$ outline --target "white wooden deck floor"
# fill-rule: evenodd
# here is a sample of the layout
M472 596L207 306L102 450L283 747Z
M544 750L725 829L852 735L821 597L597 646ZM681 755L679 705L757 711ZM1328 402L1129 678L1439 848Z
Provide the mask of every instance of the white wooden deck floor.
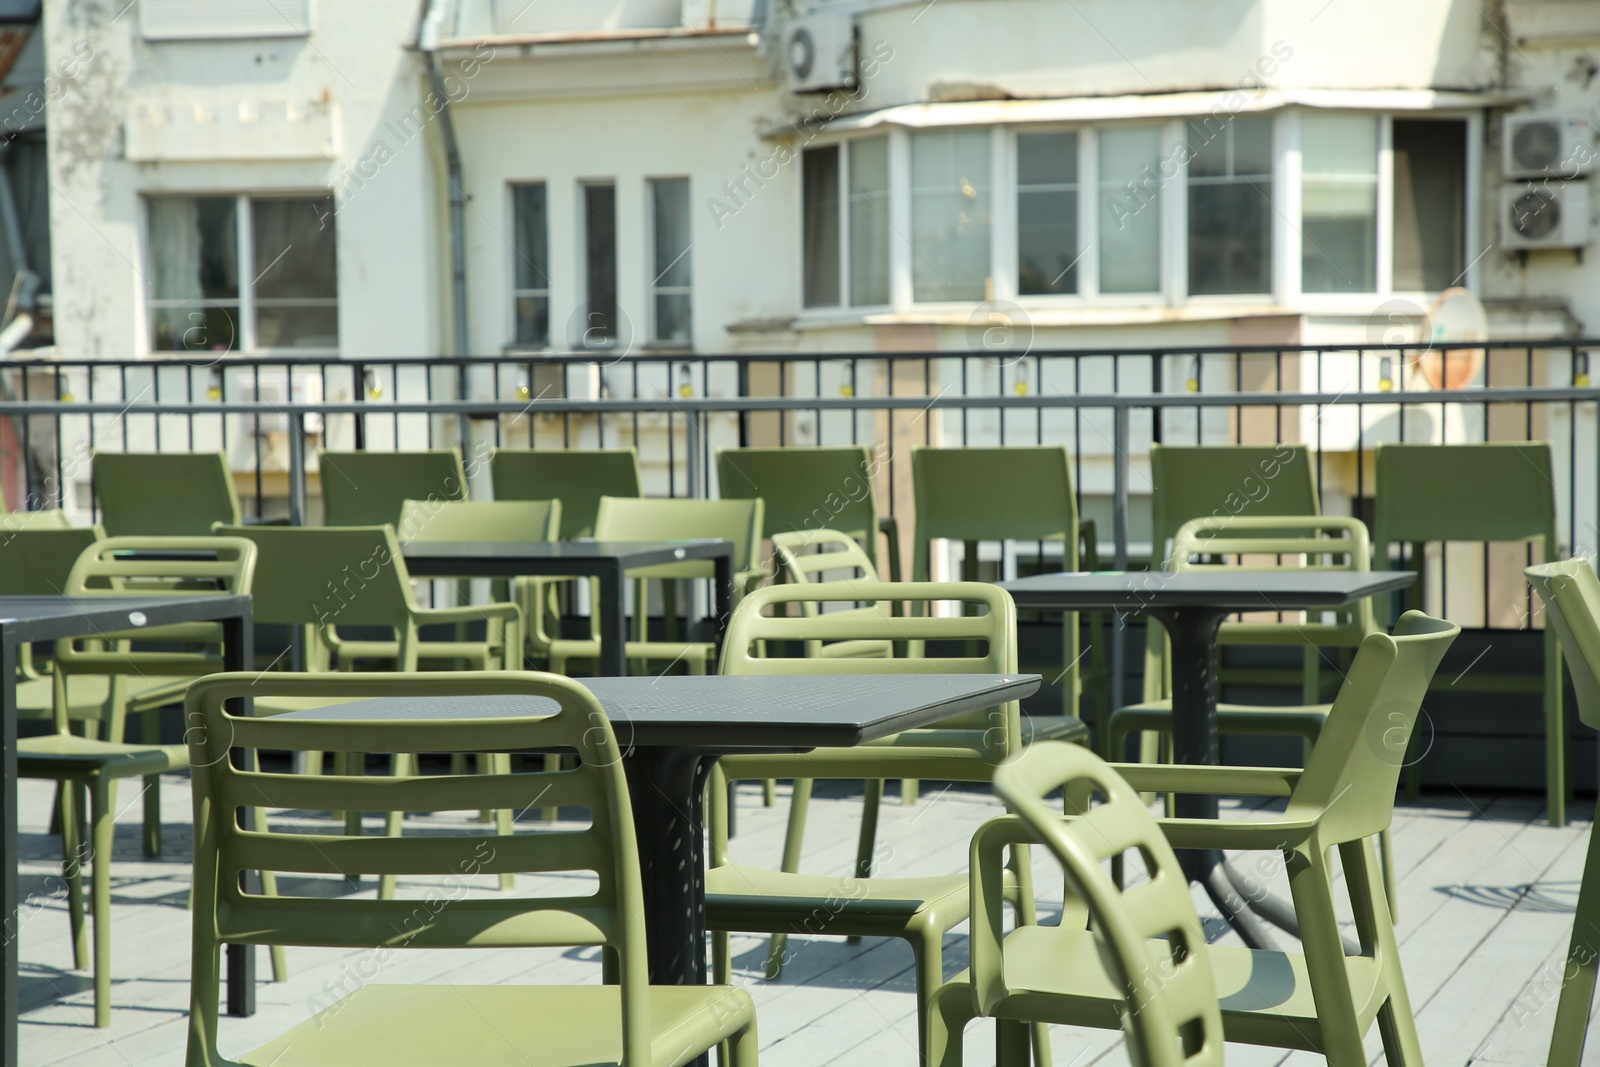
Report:
M1399 810L1393 838L1401 879L1400 948L1430 1067L1543 1064L1588 834L1588 821L1557 830L1543 825L1541 805L1532 798L1455 795ZM45 834L49 786L22 782L20 953L22 961L21 1063L118 1066L182 1063L189 973L189 796L186 778L165 778L166 851L158 862L139 856L139 809L130 786L119 822L113 895L113 1023L107 1030L93 1029L91 977L72 969L64 899L58 892L57 839ZM755 997L762 1036L762 1063L771 1066L916 1063L910 950L899 941L795 938L782 980L764 981L765 938L735 937L738 979ZM313 1014L360 981L479 983L597 982L599 967L590 951L414 951L398 953L380 968L371 953L291 948L289 981L270 984L264 952L256 1016L224 1020L220 1043L224 1054L239 1055ZM933 789L914 807L886 804L880 838L881 874L922 874L964 869L969 834L998 808L985 793ZM815 800L805 862L807 871L846 874L853 855L858 801L837 794ZM785 804L764 810L753 787L741 792L735 855L742 862L773 863L779 851ZM1053 1035L1055 1067L1127 1063L1118 1034L1058 1028ZM1316 1064L1320 1057L1230 1045L1230 1064ZM991 1062L991 1046L981 1022L968 1031L969 1063ZM946 939L947 974L966 965L964 927ZM1044 856L1037 857L1042 895L1058 894ZM552 882L528 877L519 881L519 893L548 892ZM406 891L419 897L453 890L416 881ZM1261 869L1286 893L1286 881L1271 856ZM1375 1031L1368 1042L1374 1063L1383 1059ZM414 820L447 829L452 817ZM1585 1059L1600 1065L1600 1036ZM1233 940L1217 920L1213 936ZM1201 914L1215 914L1200 895ZM373 893L370 879L356 892Z

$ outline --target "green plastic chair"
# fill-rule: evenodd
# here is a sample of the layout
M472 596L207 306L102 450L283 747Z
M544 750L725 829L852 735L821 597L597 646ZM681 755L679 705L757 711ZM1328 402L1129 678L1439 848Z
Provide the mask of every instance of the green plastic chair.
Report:
M1526 570L1527 578L1545 608L1547 629L1555 632L1564 651L1581 721L1591 729L1600 729L1600 582L1586 559L1539 564ZM1600 834L1591 832L1585 866L1578 897L1546 1067L1579 1067L1585 1046L1600 957Z
M18 777L51 780L60 784L60 819L75 967L87 967L90 953L84 915L82 860L90 858L93 923L94 1023L98 1028L110 1025L111 943L110 869L113 853L116 781L144 775L151 782L145 791L145 851L159 853L158 775L189 766L184 747L126 743L75 736L65 711L73 678L86 674L112 680L113 699L121 699L121 682L128 677L200 677L222 667L220 650L183 651L141 646L208 637L220 642L220 627L213 624L156 627L105 635L103 639L56 642L54 681L57 699L53 733L18 740ZM251 543L231 538L96 538L92 537L67 576L64 592L77 597L138 593L140 584L160 582L165 594L201 596L250 592L256 552ZM79 836L83 793L88 795L89 847L85 850ZM179 552L189 559L129 555L139 552ZM282 954L274 957L275 974L282 978ZM181 698L181 687L167 701Z
M1167 551L1183 525L1199 518L1255 518L1263 516L1320 516L1315 454L1305 447L1292 445L1172 446L1153 444L1150 456L1152 491L1152 565L1177 558ZM1264 668L1227 668L1219 673L1219 681L1301 687L1304 704L1323 701L1319 654L1308 646L1300 670ZM1146 628L1143 701L1154 701L1170 696L1170 651L1166 633L1159 625ZM1256 527L1264 536L1274 528Z
M734 543L734 593L736 598L760 583L766 574L759 558L762 535L763 514L761 501L601 497L592 533L597 541L659 541L717 538ZM691 674L704 674L715 649L711 643L677 640L676 581L712 577L715 569L710 561L691 561L628 571L635 583L633 637L625 646L629 660L683 662ZM592 612L586 638L549 638L541 620L534 620L543 641L548 641L547 657L552 671L565 674L572 660L596 660L601 649ZM648 606L647 581L660 579L668 633L662 641L647 638Z
M405 500L458 501L467 499L467 480L459 451L453 448L410 452L338 452L319 450L318 455L325 526L357 526L398 525Z
M225 453L124 453L95 451L92 458L92 471L102 524L110 536L208 536L213 523L237 524L241 521L239 501Z
M1060 542L1063 570L1076 571L1096 544L1092 522L1080 523L1068 452L1063 446L1015 446L991 448L913 448L911 456L916 511L913 578L921 582L929 577L930 542L936 538L964 542L963 579L977 580L978 544L983 541ZM1047 678L1057 678L1063 689L1064 714L1077 716L1085 682L1093 683L1098 723L1104 723L1110 710L1104 654L1103 614L1089 615L1096 635L1086 652L1091 660L1087 671L1080 666L1080 642L1077 612L1061 614L1063 630L1062 672L1040 668ZM1081 540L1087 542L1089 553L1079 549Z
M236 1062L264 1067L354 1067L416 1062L459 1065L576 1064L675 1067L727 1040L737 1067L756 1067L755 1011L747 994L730 986L653 986L648 983L643 896L630 800L615 736L597 700L576 682L546 674L465 672L453 674L325 675L227 674L196 683L187 700L195 777L195 891L188 1067L221 1067ZM396 952L448 948L599 947L614 981L560 986L368 983L240 1060L225 1059L217 1049L222 944L301 945ZM236 808L464 810L503 807L537 796L588 810L588 825L524 834L498 830L418 839L314 835L270 828L243 834L233 818ZM366 875L572 874L587 882L568 895L507 898L461 897L438 909L414 900L375 901L311 891L275 900L241 892L239 872L266 867L321 879ZM233 748L311 752L346 749L385 752L406 764L422 753L554 749L576 752L577 765L562 770L460 777L311 776L246 770L229 757ZM263 696L305 703L377 697L534 697L550 701L550 713L538 717L436 718L359 722L235 716L226 711L229 700Z
M886 583L848 582L769 586L750 593L736 611L725 640L720 672L729 675L842 674L1015 673L1015 608L1007 592L988 583ZM942 979L942 936L967 918L965 874L917 878L871 877L872 805L866 808L853 879L797 873L799 835L791 831L781 871L729 863L727 855L727 791L719 780L711 784L712 866L707 875L707 922L714 932L714 959L719 982L731 977L727 931L773 934L768 963L769 977L781 972L785 934L796 929L833 935L900 937L909 942L915 956L919 1020ZM797 778L789 820L804 824L810 780L921 777L949 781L988 782L998 766L1022 748L1019 705L1013 702L849 749L819 749L803 754L729 755L718 762L726 781ZM912 647L907 658L772 658L761 655L761 646L782 642L905 641ZM782 616L790 606L898 602L924 611L899 619L876 610ZM949 601L983 613L930 618L928 607ZM926 655L929 641L955 648L952 655ZM1019 889L1025 921L1033 921L1030 894ZM1018 860L1016 875L1026 887L1026 860ZM828 917L820 930L812 929L818 912Z
M360 659L393 661L397 670L414 672L420 662L465 660L493 670L520 666L521 613L515 604L501 603L425 609L417 604L394 526L382 526L306 528L216 527L217 534L248 539L259 548L258 580L252 600L256 622L304 628L307 635L307 662L314 670L327 670L336 655L340 670L352 670ZM477 640L423 640L420 631L425 625L485 623L485 637ZM338 627L373 627L393 631L388 639L352 639L339 635Z
M1408 603L1425 604L1423 545L1429 542L1520 542L1540 544L1544 562L1559 559L1553 462L1548 441L1459 445L1381 444L1376 454L1374 566L1383 570L1395 566L1390 550L1408 542L1412 545L1412 566L1419 572ZM1547 814L1550 825L1564 825L1569 791L1560 647L1554 632L1545 629L1543 676L1497 675L1475 668L1435 681L1435 686L1457 692L1486 692L1502 694L1542 693L1545 739ZM1418 794L1419 770L1413 763L1406 776L1408 797Z
M1358 519L1343 517L1236 516L1200 518L1184 523L1173 540L1170 568L1178 572L1213 569L1267 570L1289 568L1318 571L1335 570L1365 572L1369 570L1370 550L1366 527ZM1301 645L1319 657L1326 648L1356 649L1368 634L1378 632L1370 600L1363 600L1349 609L1325 614L1302 622L1224 622L1218 632L1218 645ZM1220 734L1299 736L1306 759L1321 733L1331 705L1317 702L1317 669L1313 666L1305 672L1306 703L1294 706L1270 706L1228 702L1218 704L1217 727ZM1130 732L1153 732L1170 742L1171 698L1163 698L1121 708L1112 715L1106 735L1106 754L1120 759ZM1387 897L1396 921L1398 898L1388 831L1379 836Z
M1369 634L1358 650L1306 769L1111 764L1133 789L1223 795L1288 796L1283 815L1259 820L1165 819L1159 824L1173 849L1217 849L1278 853L1286 866L1303 952L1281 952L1211 945L1209 951L1226 1041L1316 1052L1338 1067L1367 1064L1364 1036L1376 1019L1389 1067L1421 1067L1423 1060L1372 839L1392 821L1393 801L1409 737L1438 664L1460 629L1452 623L1409 611L1390 634ZM1003 849L1012 842L1037 840L1018 822L994 821L978 833L973 842L971 970L954 981L970 985L971 994L941 993L942 1033L930 1037L931 1063L944 1063L961 1027L963 1007L973 1015L996 1014L1014 1033L1002 1042L1018 1045L1017 1025L1039 1021L1105 1028L1116 1027L1126 992L1106 980L1084 913L1071 894L1059 926L1022 928L1002 939L1000 901L992 889ZM1348 956L1341 938L1330 852L1337 847L1360 951Z
M14 512L0 510L0 536L28 530L39 530L72 529L73 525L65 511L58 509Z
M887 538L887 576L889 581L902 581L898 529L891 517L879 516L873 478L881 463L866 446L722 449L717 454L720 496L725 499L763 498L768 529L780 531L816 531L828 528L848 534L863 548L872 564L872 577L880 576L878 542L880 532Z
M995 774L995 791L1013 813L987 823L973 839L973 890L975 918L986 913L988 900L999 896L997 852L1006 845L1035 841L1045 845L1060 864L1073 906L1088 917L1089 931L1075 930L1076 983L1094 987L1101 1012L1120 1021L1130 1061L1140 1067L1222 1067L1224 1034L1210 949L1179 861L1137 791L1088 749L1052 742L1028 750ZM976 1015L998 1018L999 1062L1026 1062L1013 1019L1075 1022L1049 998L1052 986L1042 986L1043 997L1000 970L996 949L1009 957L1032 956L1033 943L1056 934L1048 928L1025 929L1002 941L1002 930L992 926L973 936L973 978L951 982L937 993L930 1044L943 1054L929 1063L956 1067L963 1062L961 1028ZM1104 862L1131 850L1142 854L1150 879L1125 891L1108 876ZM1104 802L1076 818L1064 818L1049 802L1058 789L1068 795L1098 793Z
M637 453L633 448L614 449L518 450L496 449L489 460L495 500L561 500L563 505L559 540L592 537L601 497L640 497L642 481Z

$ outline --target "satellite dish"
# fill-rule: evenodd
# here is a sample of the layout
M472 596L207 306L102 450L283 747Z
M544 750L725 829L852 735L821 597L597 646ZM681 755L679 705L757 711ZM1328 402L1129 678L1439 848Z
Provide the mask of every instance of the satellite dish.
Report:
M1455 390L1471 384L1478 376L1485 358L1485 350L1480 347L1462 347L1461 342L1482 342L1488 340L1488 323L1482 304L1471 291L1457 287L1443 291L1428 312L1429 342L1431 346L1417 361L1418 369L1432 389Z

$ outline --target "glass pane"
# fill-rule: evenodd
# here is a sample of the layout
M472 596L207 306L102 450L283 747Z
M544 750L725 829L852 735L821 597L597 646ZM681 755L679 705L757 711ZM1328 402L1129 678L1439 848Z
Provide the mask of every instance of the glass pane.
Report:
M1271 237L1271 119L1260 116L1238 116L1224 122L1212 119L1189 123L1188 215L1187 226L1189 293L1198 295L1267 293L1270 289Z
M1160 246L1159 177L1160 129L1156 127L1123 127L1101 130L1099 137L1100 228L1099 253L1100 290L1105 293L1156 292L1160 287Z
M687 179L655 179L651 181L654 230L654 285L658 287L686 287L691 285L689 190Z
M857 306L887 304L889 300L889 245L888 146L886 137L874 137L851 142L848 151L848 187L850 242L850 303Z
M519 296L514 300L515 322L515 343L519 345L543 347L549 344L548 298L544 296Z
M258 306L256 312L256 338L258 346L264 348L317 348L330 349L338 347L337 308L332 306L297 306L291 305Z
M1215 117L1192 120L1187 124L1187 144L1191 155L1188 164L1188 174L1191 179L1203 177L1225 177L1228 173L1228 147L1230 123Z
M239 295L236 211L237 201L235 197L212 197L192 198L162 197L148 200L149 254L152 294L155 299L237 299Z
M804 303L806 307L837 306L840 302L839 267L839 238L840 218L838 188L839 147L832 146L804 151L802 159L804 247L803 252L804 286Z
M548 273L548 239L546 187L542 184L513 185L513 233L515 261L515 289L545 289L549 288Z
M1393 125L1394 209L1393 262L1393 289L1438 291L1457 283L1464 271L1464 250L1466 123L1454 120L1394 120Z
M1021 294L1074 293L1078 290L1076 263L1083 251L1078 245L1078 136L1074 132L1019 135L1017 139L1018 191L1018 285Z
M151 346L153 351L169 352L222 353L237 349L239 345L237 335L238 305L218 306L202 306L192 304L176 307L151 308Z
M687 344L691 342L691 299L689 294L664 293L655 295L655 315L656 337L658 341Z
M253 278L254 292L258 299L309 298L336 298L337 294L336 247L334 208L332 197L285 199L252 199L250 203L254 251ZM257 336L261 344L270 343Z
M912 222L913 226L912 269L914 299L920 301L983 300L989 272L992 214L990 202L990 132L986 129L973 130L915 132L911 137Z
M1272 174L1273 152L1272 138L1273 120L1271 116L1236 116L1230 123L1232 143L1232 174L1237 175L1268 175Z
M1378 128L1376 115L1306 114L1302 120L1302 289L1307 292L1370 292L1376 289L1376 184Z
M615 188L609 184L592 184L583 186L584 197L586 292L583 339L602 342L617 337L615 201Z

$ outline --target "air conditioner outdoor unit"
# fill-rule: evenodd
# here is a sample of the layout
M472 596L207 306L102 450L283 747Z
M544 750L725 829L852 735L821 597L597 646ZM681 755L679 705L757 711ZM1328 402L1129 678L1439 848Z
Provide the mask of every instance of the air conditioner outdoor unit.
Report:
M791 92L814 92L854 88L857 83L855 38L853 20L847 12L809 15L794 21L784 31L783 60L787 74L787 86Z
M1504 248L1522 250L1582 248L1590 241L1590 191L1585 181L1523 183L1502 189L1501 216L1501 243Z
M1592 126L1587 118L1567 116L1506 115L1502 128L1503 174L1507 177L1546 177L1560 179L1578 177L1593 170L1597 155Z

